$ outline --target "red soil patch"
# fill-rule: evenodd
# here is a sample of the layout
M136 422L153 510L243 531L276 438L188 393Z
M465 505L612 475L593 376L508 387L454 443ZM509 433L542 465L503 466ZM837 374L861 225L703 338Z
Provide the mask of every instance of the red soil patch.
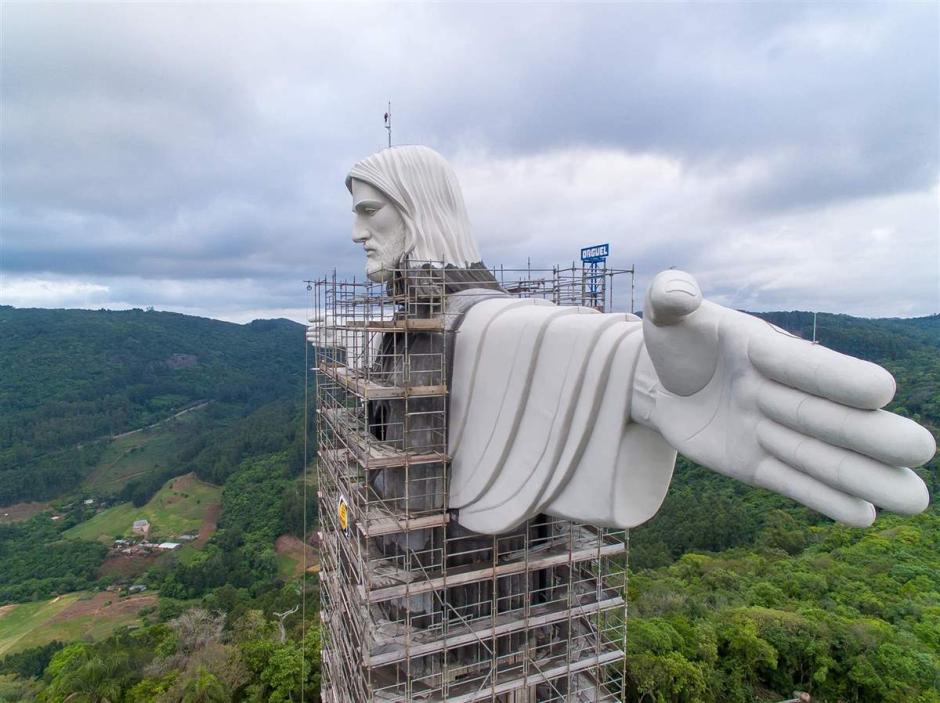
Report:
M157 594L139 594L121 598L111 592L98 592L90 599L77 601L53 617L48 623L61 622L88 615L92 615L96 617L112 617L125 614L135 614L146 607L155 605L158 600Z
M140 555L135 556L122 554L116 554L107 558L100 566L98 570L98 576L101 577L112 575L118 575L124 577L132 577L142 574L153 565L154 562L162 555L158 554L153 554L144 556Z
M39 513L49 509L49 504L40 502L23 502L4 507L0 507L0 523L17 522L24 521Z
M193 473L187 473L187 474L177 477L169 487L174 491L183 492L190 488L194 482L195 478Z
M193 473L189 473L178 477L170 484L169 489L175 493L166 497L165 502L166 505L172 505L183 500L183 496L178 494L184 493L192 487L195 477Z
M313 567L318 566L319 563L317 550L311 545L304 545L303 541L292 535L283 535L278 537L275 543L276 554L286 554L292 558L297 564L296 571L298 575L302 573L303 567L304 550L306 546L306 562L308 571Z
M199 531L197 538L194 542L195 546L202 547L216 530L219 516L221 512L222 507L220 503L214 503L208 507Z

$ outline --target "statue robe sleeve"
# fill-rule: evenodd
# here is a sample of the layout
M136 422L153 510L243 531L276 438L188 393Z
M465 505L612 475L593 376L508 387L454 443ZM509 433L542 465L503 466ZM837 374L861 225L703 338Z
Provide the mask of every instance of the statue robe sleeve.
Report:
M461 525L478 533L495 534L506 531L538 513L620 529L635 526L651 518L661 505L672 476L676 453L656 431L630 421L630 404L638 358L643 347L641 322L633 315L599 313L589 308L556 306L538 299L495 298L476 303L465 315L456 332L451 382L449 448L452 460L448 501Z

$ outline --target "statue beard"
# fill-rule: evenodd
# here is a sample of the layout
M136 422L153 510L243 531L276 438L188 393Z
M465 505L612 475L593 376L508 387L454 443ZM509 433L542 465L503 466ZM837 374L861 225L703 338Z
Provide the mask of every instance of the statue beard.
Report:
M367 279L377 283L390 282L394 277L396 272L401 270L406 262L408 253L406 249L407 236L404 222L397 231L383 235L373 236L371 240L371 245L367 242L366 246L370 247L367 254L366 271Z

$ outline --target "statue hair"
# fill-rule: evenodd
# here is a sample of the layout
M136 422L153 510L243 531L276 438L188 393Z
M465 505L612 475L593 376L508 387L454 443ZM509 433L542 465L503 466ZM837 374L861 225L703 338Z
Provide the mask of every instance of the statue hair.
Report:
M423 262L440 262L460 268L467 268L481 260L475 243L460 186L453 168L439 153L425 146L410 145L386 148L356 163L347 175L346 184L351 193L352 179L358 179L378 189L394 203L400 212L406 228L403 266L406 261L419 265Z

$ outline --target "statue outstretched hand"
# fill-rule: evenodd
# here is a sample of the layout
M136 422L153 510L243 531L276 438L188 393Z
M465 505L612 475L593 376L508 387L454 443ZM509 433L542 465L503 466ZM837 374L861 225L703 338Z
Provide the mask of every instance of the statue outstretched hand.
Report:
M895 389L894 378L882 367L838 353L794 336L758 318L704 300L696 280L684 271L670 270L656 276L647 294L643 325L646 354L638 369L631 414L634 420L656 429L678 452L719 473L780 493L839 521L854 526L870 526L876 515L873 504L896 513L913 514L925 509L930 499L924 482L909 468L931 460L937 447L930 432L910 420L880 409L892 399Z

